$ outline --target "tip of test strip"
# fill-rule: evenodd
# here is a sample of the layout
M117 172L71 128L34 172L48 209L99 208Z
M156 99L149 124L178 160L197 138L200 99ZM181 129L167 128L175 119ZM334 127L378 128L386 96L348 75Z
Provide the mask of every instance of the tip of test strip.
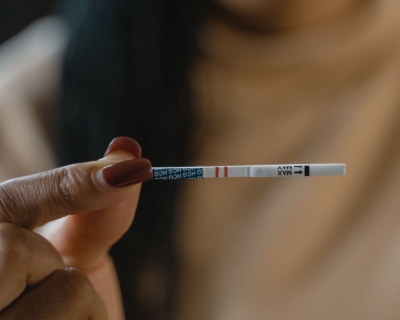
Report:
M249 177L259 177L257 178L266 177L297 177L301 176L305 177L310 176L329 176L346 175L346 164L288 164L286 165L255 165L249 166Z
M342 175L346 175L346 165L344 164L317 164L310 166L310 176L321 176Z

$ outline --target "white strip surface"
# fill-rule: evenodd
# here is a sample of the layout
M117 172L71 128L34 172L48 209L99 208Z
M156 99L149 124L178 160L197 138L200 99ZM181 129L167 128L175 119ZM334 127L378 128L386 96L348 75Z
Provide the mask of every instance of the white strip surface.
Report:
M237 166L217 166L195 167L179 167L153 168L153 179L192 179L215 178L253 177L255 178L274 177L295 177L318 176L327 176L346 175L346 164L280 164L278 165L259 165Z

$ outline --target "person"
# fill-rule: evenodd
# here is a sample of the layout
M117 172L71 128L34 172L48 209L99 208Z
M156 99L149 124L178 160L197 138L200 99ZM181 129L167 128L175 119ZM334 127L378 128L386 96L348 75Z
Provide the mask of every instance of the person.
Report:
M215 0L205 6L192 7L198 3L121 1L93 3L83 2L64 7L65 18L70 24L70 40L66 49L59 97L57 150L63 164L95 160L113 136L131 136L140 141L144 155L155 166L188 164L207 165L229 164L345 162L349 173L345 178L278 179L189 181L183 183L151 181L144 184L133 226L111 250L120 281L127 319L165 318L169 315L179 319L311 319L398 319L396 274L400 260L397 248L399 171L397 164L400 154L398 144L399 16L399 3L391 0L337 1L249 1ZM38 185L55 185L35 176L2 185L8 195L19 194L21 189L34 196ZM118 319L118 293L106 297L112 291L83 267L108 308L111 319ZM128 226L115 217L127 218L123 210L111 220L101 220L122 225L96 230L95 245L103 243L98 235L121 231L101 248L102 253ZM102 212L97 212L96 220L91 213L67 217L49 239L57 249L56 237L73 218L97 227ZM34 299L27 290L4 311L24 312L17 302ZM103 311L94 293L93 300L84 306L88 319L92 310ZM62 302L47 304L43 310L52 318L57 307L66 315ZM94 197L85 211L97 210L108 192ZM80 266L82 256L70 263L75 256L64 255L65 266ZM58 210L58 198L49 195L51 207L63 214L78 212ZM118 193L138 191L137 186L112 191L116 202ZM66 193L66 198L73 201L72 208L80 208L79 197L71 197ZM14 210L6 221L26 227L16 220ZM79 165L100 169L101 161ZM78 242L85 255L91 253L82 240ZM86 183L66 183L74 189ZM135 202L126 213L132 219ZM112 265L109 261L107 273L112 278ZM17 212L33 212L27 203L26 209ZM65 237L60 244L71 245ZM133 156L119 151L117 156ZM29 290L40 290L40 283ZM70 189L61 188L61 196ZM64 268L61 264L51 270ZM19 200L10 203L26 203Z

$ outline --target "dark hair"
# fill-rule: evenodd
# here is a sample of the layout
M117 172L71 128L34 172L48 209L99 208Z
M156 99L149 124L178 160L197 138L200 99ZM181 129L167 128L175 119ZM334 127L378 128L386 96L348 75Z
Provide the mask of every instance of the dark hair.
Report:
M195 49L197 25L204 10L204 1L167 0L67 0L58 6L58 10L71 26L71 40L66 50L63 74L63 82L56 122L59 134L55 144L62 164L81 162L100 158L111 140L117 136L130 136L139 141L143 150L143 157L149 158L154 166L169 166L182 165L186 160L190 118L190 95L187 78L189 65ZM133 225L124 237L112 248L111 253L119 276L127 319L163 319L172 313L175 280L179 265L174 244L174 206L179 183L167 181L162 183L150 182L143 184L141 197ZM155 284L142 283L150 277ZM146 292L140 289L145 285Z

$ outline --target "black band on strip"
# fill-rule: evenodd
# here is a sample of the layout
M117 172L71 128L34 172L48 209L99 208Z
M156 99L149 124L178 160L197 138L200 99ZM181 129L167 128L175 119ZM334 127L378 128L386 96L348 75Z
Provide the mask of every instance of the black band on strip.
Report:
M309 176L310 175L309 172L309 166L307 165L304 167L305 171L305 176Z

